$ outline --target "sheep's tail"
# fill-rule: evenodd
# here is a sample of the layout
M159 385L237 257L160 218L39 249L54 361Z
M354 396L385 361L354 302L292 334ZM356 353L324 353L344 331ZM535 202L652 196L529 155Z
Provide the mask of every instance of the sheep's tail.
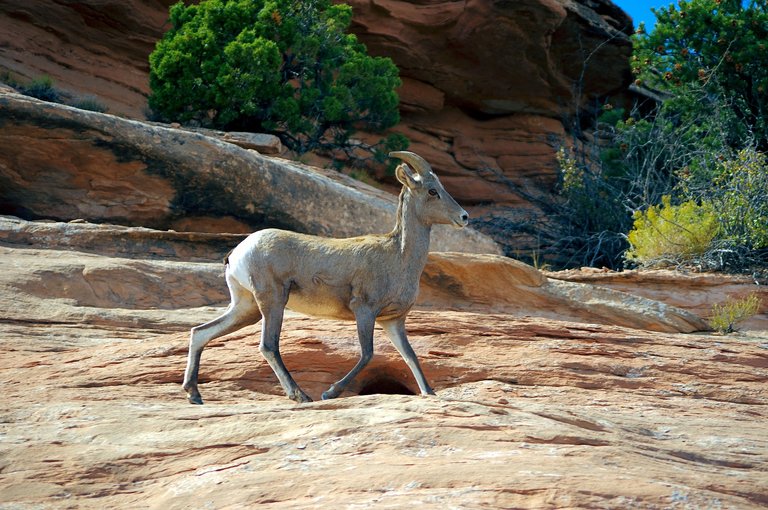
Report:
M229 264L229 258L232 253L234 250L234 248L228 252L225 256L223 260L225 266L228 266Z

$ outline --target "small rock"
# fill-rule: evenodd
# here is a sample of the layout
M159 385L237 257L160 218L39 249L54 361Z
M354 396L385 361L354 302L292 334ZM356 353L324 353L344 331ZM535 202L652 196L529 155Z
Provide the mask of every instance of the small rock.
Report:
M281 153L283 149L279 138L273 135L260 133L238 132L228 132L222 137L226 141L235 144L243 148L255 150L263 154L268 154L272 155Z

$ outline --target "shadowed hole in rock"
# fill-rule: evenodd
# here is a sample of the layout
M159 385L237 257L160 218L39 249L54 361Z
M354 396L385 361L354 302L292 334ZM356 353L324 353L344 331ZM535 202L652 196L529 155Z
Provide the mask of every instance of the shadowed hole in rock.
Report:
M378 376L363 383L358 391L358 395L389 394L412 395L416 394L400 381L388 376Z

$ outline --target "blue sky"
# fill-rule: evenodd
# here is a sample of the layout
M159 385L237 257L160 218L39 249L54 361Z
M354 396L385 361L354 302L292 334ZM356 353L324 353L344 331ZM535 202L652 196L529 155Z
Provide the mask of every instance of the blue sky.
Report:
M676 1L670 0L614 0L612 1L631 16L634 22L635 28L640 22L645 21L646 28L649 32L655 22L655 15L650 11L651 7L667 6L671 3L677 3Z
M656 19L650 8L666 7L672 4L678 5L677 0L611 0L631 16L633 20L635 29L640 22L644 21L646 25L646 29L649 33L652 29ZM750 3L746 0L742 0L742 6Z

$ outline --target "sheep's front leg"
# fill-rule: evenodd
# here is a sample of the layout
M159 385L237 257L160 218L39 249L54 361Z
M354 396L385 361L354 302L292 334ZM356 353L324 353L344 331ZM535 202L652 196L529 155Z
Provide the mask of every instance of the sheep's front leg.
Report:
M426 380L415 353L412 348L407 338L405 327L405 316L390 320L382 320L378 322L382 327L389 338L403 358L414 376L418 385L422 395L434 395L434 392Z
M267 361L270 366L273 370L286 394L289 398L299 403L306 402L311 402L312 400L305 392L301 390L290 374L281 357L279 350L279 338L282 326L284 311L283 307L276 306L268 311L262 307L263 319L263 323L260 347L260 351Z
M357 325L358 337L361 348L361 356L359 360L349 373L340 380L332 385L327 391L322 394L322 399L325 400L335 398L342 393L347 386L370 361L373 356L373 340L375 320L375 314L368 308L355 310L355 314Z

